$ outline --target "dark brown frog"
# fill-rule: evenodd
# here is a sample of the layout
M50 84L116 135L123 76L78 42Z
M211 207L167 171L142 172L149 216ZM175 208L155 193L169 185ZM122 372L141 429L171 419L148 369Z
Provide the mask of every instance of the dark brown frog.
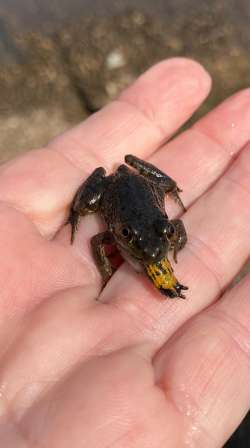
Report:
M184 297L181 291L188 288L179 283L173 275L173 271L167 257L169 250L173 250L173 258L177 263L177 254L184 246L187 240L186 232L182 221L178 219L169 220L165 210L164 199L166 194L170 194L181 206L185 210L184 206L179 196L180 190L175 181L150 163L143 161L132 155L126 155L125 160L134 170L125 165L120 165L115 173L107 176L104 168L100 167L95 169L91 175L85 180L76 193L71 206L68 222L72 225L71 240L72 244L78 227L80 217L88 213L99 212L103 217L107 225L107 230L93 237L91 242L94 258L102 276L104 286L114 272L109 259L105 252L105 245L115 245L123 257L138 270L144 271L161 293L170 297ZM172 285L170 287L161 285Z

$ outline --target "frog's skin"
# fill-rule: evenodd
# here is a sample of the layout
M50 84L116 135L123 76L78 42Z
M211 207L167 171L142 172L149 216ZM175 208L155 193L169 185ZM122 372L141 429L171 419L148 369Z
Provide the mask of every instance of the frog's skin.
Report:
M133 170L125 165L120 165L115 173L108 176L105 175L105 169L101 167L95 169L80 187L76 193L72 203L68 220L72 227L71 238L72 244L78 227L80 217L89 213L98 212L102 215L107 225L107 230L94 236L91 240L91 244L95 260L102 275L104 286L112 274L112 267L108 258L105 253L105 244L115 244L122 256L138 269L147 271L146 267L158 262L167 256L169 250L173 249L174 259L177 263L177 254L184 246L187 240L186 232L182 221L178 219L169 220L165 210L165 195L169 194L186 210L178 194L181 191L174 180L154 166L132 155L126 155L125 162L136 170ZM181 297L181 289L188 289L178 283L179 288L173 296Z

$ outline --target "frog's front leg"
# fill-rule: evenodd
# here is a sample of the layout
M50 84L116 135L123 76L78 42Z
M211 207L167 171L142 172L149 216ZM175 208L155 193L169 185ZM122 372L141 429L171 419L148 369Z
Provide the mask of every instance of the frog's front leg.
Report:
M93 172L84 182L79 188L76 193L74 197L72 202L68 219L66 224L71 224L71 244L73 243L75 234L78 228L80 217L90 213L96 212L98 210L100 202L104 189L105 172L104 168L100 167L93 171Z
M125 162L129 165L136 169L140 174L146 177L153 182L163 188L163 189L166 194L170 194L181 207L185 211L185 207L178 193L182 191L177 185L175 181L170 177L166 174L153 165L138 158L132 155L125 155Z
M112 266L105 252L105 244L114 244L114 239L112 234L110 231L106 231L92 237L91 241L91 245L94 258L98 268L102 276L103 284L103 288L112 275L113 271Z
M185 228L183 222L179 219L169 220L170 227L169 225L169 231L168 238L170 242L170 247L173 251L173 257L175 262L177 263L177 254L185 245L187 241L187 236Z

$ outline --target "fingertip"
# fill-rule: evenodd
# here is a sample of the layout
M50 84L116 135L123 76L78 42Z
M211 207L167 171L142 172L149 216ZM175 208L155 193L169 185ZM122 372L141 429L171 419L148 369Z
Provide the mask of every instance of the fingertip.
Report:
M202 64L195 60L190 58L182 57L175 57L161 61L151 68L149 69L147 73L154 72L155 70L155 75L160 75L160 72L164 77L170 70L174 70L176 72L176 76L181 77L188 77L194 79L200 87L202 87L207 94L210 91L212 82L211 76Z
M246 88L235 93L228 98L227 98L192 127L202 132L206 135L218 143L233 157L239 150L242 147L250 140L250 129L249 125L250 119L250 88Z
M132 90L136 89L143 84L148 87L151 85L153 90L162 87L167 88L171 83L172 79L172 75L170 79L168 77L173 74L176 79L176 83L182 82L184 79L189 78L193 81L195 87L200 87L207 94L211 88L211 77L205 68L197 61L183 57L173 57L175 58L166 59L159 62L152 66L137 79L132 86L130 86L122 92L121 97L132 97ZM147 91L143 90L143 95L147 94Z
M178 128L195 110L206 97L211 89L211 77L202 65L191 59L178 57L162 61L158 63L149 69L143 74L128 88L120 95L120 99L133 104L160 127L165 135L170 134L172 130Z

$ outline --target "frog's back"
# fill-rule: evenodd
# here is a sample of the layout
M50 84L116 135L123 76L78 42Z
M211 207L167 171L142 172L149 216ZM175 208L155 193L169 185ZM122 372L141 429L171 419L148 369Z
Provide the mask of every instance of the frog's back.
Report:
M107 187L106 187L102 202L101 211L107 223L115 222L118 218L122 222L132 222L137 219L151 219L153 215L157 215L163 212L165 213L164 206L164 192L147 179L131 170L124 165L121 165L113 175L107 177Z

